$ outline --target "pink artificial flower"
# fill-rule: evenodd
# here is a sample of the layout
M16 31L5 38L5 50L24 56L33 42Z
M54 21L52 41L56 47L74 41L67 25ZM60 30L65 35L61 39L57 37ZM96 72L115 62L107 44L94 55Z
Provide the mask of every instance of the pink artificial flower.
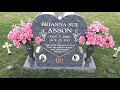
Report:
M98 38L98 36L92 32L88 32L86 36L87 37L87 41L86 44L89 45L91 44L94 45L96 44L96 38Z
M87 32L92 32L92 28L89 27L87 30Z
M25 27L25 24L20 24L20 27L23 28Z
M20 46L21 42L24 44L26 44L27 40L29 41L33 40L31 39L34 38L32 32L32 23L24 23L22 20L20 24L18 25L20 26L14 26L12 29L12 31L10 31L7 37L8 39L12 41L17 48ZM36 42L38 43L42 41L38 38L36 38Z
M20 31L20 27L19 27L15 26L17 27L12 28L13 32Z
M25 38L27 39L29 36L29 34L28 33L24 33Z
M15 38L19 37L20 36L20 32L18 31L14 31L12 36Z
M108 36L107 38L109 41L113 41L113 37L112 36Z
M100 24L97 25L98 30L102 30L104 26Z
M30 42L31 41L31 37L32 38L30 34L27 38Z
M26 39L25 38L23 34L22 33L20 36L20 40Z
M89 28L93 29L91 30L94 31L98 29L99 28L95 25L93 25Z
M30 34L32 34L32 29L29 29L28 32Z
M36 37L35 40L36 43L39 44L41 43L42 39L40 37Z
M109 29L103 25L99 22L98 21L94 21L91 25L87 30L87 36L86 34L87 41L84 41L83 37L80 37L81 41L80 43L84 44L86 42L87 45L95 45L107 48L113 47L115 44L114 40L113 42L113 37L112 36L108 36L109 34Z
M109 48L109 43L105 43L103 46L106 48Z
M13 34L13 33L14 32L10 31L7 37L10 41L11 39L11 38Z
M88 32L86 37L89 38L95 37L94 36L93 32Z
M12 41L16 39L17 38L13 35L12 34L11 39Z
M104 47L109 48L114 46L115 45L115 41L114 41L112 36L108 36L104 38L106 38L106 44L105 42Z
M96 38L92 37L88 39L88 42L93 45L97 44L96 43Z
M88 45L92 44L88 41L86 41L86 44Z
M17 49L18 47L19 49L20 43L20 42L16 40L13 40L14 47L15 45Z
M108 36L108 38L107 39L110 46L111 47L113 47L115 45L115 41L114 41L112 36Z
M100 38L99 41L99 46L101 46L102 47L106 41L104 38Z
M32 28L32 23L27 23L26 27L30 29Z
M26 27L26 22L25 24L22 20L20 26L19 24L20 28L22 28Z
M21 31L22 34L27 33L26 29L27 28L23 27L22 26Z
M96 34L95 33L94 38L96 38L96 40L100 40L98 39L100 38L98 34Z
M103 27L102 29L102 33L103 31L105 35L106 34L109 32L109 29L105 27Z
M115 41L110 41L109 43L110 47L113 47L115 45Z
M26 39L28 39L30 42L33 37L33 34L26 33L26 35L25 33L26 37L25 35Z
M100 44L100 42L98 41L96 41L96 45L99 46Z
M94 21L92 24L92 25L95 24L102 24L98 21Z
M24 40L21 40L23 44L26 44L27 40L26 42L26 39L22 39Z
M81 44L85 44L86 40L85 37L81 36L80 35L79 42Z

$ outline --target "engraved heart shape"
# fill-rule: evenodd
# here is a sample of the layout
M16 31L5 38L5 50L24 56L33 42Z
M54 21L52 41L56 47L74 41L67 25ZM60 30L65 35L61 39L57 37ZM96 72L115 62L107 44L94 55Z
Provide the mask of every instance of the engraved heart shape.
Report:
M64 17L60 20L56 17L52 15L46 14L41 15L37 16L33 22L33 24L32 28L34 37L38 37L38 36L42 38L43 40L41 44L42 47L50 53L54 54L52 55L60 56L64 55L68 53L74 49L78 46L79 38L80 35L84 35L87 29L87 25L85 21L82 17L75 15L69 15Z

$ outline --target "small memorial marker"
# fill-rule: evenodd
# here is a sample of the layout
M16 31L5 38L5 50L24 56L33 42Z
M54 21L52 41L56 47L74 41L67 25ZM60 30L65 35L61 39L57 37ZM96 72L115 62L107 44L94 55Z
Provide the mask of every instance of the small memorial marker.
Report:
M1 47L6 48L7 48L8 54L9 55L12 53L9 48L10 47L12 47L12 44L10 44L7 42Z
M118 53L120 52L120 47L116 48L113 49L117 52L113 55L113 58L116 58Z

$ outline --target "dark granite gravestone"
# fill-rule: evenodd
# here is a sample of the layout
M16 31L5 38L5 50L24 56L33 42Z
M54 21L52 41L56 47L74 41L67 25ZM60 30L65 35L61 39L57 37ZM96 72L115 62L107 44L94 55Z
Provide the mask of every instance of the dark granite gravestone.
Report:
M79 44L79 37L85 35L87 30L87 24L83 18L77 15L68 15L64 17L60 20L56 17L52 15L46 14L41 15L37 16L33 22L33 26L32 28L34 37L41 37L43 41L42 41L40 45L41 47L39 53L35 53L35 67L39 68L40 69L78 69L76 70L83 68L86 66L84 61L86 56L85 55L83 52L83 51ZM92 60L92 65L94 63ZM91 66L95 67L94 65ZM92 57L90 58L92 59Z

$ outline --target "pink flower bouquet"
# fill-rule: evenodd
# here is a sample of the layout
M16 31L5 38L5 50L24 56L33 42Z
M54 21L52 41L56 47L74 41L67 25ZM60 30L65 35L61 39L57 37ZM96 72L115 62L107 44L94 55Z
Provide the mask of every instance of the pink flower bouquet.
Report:
M86 37L82 36L80 36L79 41L80 44L84 44L91 45L96 46L94 45L107 48L113 47L115 45L115 41L114 41L112 36L109 36L109 29L101 24L100 22L96 21L94 21L89 28L88 28Z
M28 20L27 24L26 22L25 24L22 20L21 22L18 26L14 25L13 26L12 31L10 31L7 37L8 37L8 39L12 41L14 45L14 47L15 45L17 49L18 48L23 44L24 45L31 42L33 43L34 42L38 44L41 44L39 43L43 40L39 37L33 37L32 29L32 25L31 20Z

